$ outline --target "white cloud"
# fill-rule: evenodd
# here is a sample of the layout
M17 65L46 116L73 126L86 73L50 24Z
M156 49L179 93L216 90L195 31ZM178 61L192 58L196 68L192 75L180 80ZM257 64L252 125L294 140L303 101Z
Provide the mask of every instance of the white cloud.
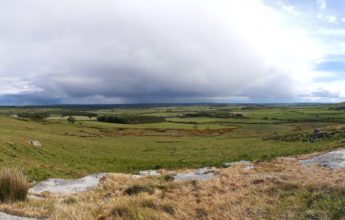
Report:
M337 17L333 16L326 16L327 21L330 23L335 23L337 21Z
M297 14L297 13L294 6L290 5L288 5L282 4L281 6L282 10L288 13L293 14Z
M329 23L337 23L337 17L332 15L325 15L321 13L318 13L317 16L318 19L325 21Z
M327 8L327 4L326 0L316 0L317 2L317 4L320 10L325 10Z

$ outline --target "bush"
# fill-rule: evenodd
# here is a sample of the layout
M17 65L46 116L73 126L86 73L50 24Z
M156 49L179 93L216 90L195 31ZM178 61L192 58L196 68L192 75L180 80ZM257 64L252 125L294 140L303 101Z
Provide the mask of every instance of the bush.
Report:
M3 168L0 172L0 201L14 201L25 200L28 192L29 187L29 183L26 177L23 173L16 169L10 168Z
M75 117L71 116L69 116L67 120L69 123L74 124L76 120Z

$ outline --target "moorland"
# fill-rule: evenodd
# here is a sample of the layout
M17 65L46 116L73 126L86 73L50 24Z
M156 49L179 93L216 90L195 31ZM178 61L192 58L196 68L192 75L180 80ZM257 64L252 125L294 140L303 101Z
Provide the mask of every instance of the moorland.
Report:
M91 173L106 172L134 173L140 170L192 168L211 166L221 167L224 162L243 160L256 161L269 161L276 157L304 154L343 147L345 138L345 113L343 104L196 104L148 105L80 105L5 107L0 107L0 167L18 167L34 182L52 177L75 178L87 175ZM39 142L42 147L36 147L29 143L33 140Z

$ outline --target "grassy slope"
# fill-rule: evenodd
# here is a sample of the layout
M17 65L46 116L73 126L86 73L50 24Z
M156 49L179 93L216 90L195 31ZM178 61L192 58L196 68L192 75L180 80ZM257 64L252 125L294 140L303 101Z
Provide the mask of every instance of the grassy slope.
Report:
M76 177L96 172L132 172L145 169L195 167L220 165L224 162L246 159L252 160L261 159L267 159L277 156L300 154L342 146L341 140L328 140L311 143L302 142L263 141L262 138L275 132L282 134L296 133L296 127L301 128L303 132L340 123L329 123L321 121L330 118L335 118L341 122L345 117L343 112L330 110L324 107L280 108L271 108L247 110L234 109L247 117L243 119L182 118L169 118L172 122L138 125L125 125L101 123L84 118L73 125L69 124L63 119L56 117L44 122L23 121L7 116L0 116L0 166L18 166L22 168L34 179L38 180L50 177ZM171 129L180 131L191 130L201 131L207 129L213 129L236 128L231 132L219 136L196 135L171 136L167 135L111 135L120 128L132 131L141 130L145 132L155 129L167 130ZM209 109L213 110L217 107L193 106L189 107L150 109L125 109L115 110L116 114L151 115L168 115L173 117L183 114L183 112ZM290 123L288 119L320 119L320 122ZM42 148L36 148L28 144L28 140L38 140L43 144ZM114 114L112 110L97 110L104 113Z

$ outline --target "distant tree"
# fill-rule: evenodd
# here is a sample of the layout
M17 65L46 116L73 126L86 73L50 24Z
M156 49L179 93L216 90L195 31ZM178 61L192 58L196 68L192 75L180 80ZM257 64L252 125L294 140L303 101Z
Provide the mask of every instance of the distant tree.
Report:
M69 116L85 116L90 118L95 117L97 117L97 114L92 112L78 111L65 111L61 113L62 117Z
M103 116L99 116L97 117L97 121L104 122L112 123L127 124L137 124L154 123L158 123L165 122L166 120L166 119L162 117L150 116L119 116L109 115L105 115Z
M67 120L69 123L74 124L76 121L75 117L71 116L69 116Z

